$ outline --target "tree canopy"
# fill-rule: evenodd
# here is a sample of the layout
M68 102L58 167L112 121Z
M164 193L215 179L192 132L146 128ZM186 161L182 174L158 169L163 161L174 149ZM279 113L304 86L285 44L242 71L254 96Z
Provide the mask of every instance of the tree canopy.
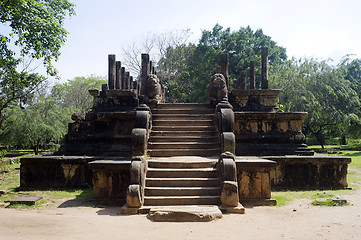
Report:
M360 100L356 92L352 87L352 83L347 78L342 69L332 66L325 61L317 61L313 59L300 59L298 60L294 58L273 69L270 73L270 84L272 88L277 88L282 89L279 99L279 103L283 105L283 109L287 112L298 111L308 112L308 117L304 123L304 134L311 133L318 141L322 146L324 143L324 137L327 132L332 132L335 136L350 135L351 128L360 122L359 116L361 116L360 107L361 107ZM352 131L357 131L353 127Z
M261 60L260 55L262 47L269 47L269 59L270 65L278 65L285 61L287 57L285 48L279 46L269 36L265 35L261 29L254 31L249 27L241 28L237 31L232 32L229 28L225 29L221 26L217 24L211 31L204 30L198 44L184 44L167 48L167 52L160 60L158 64L157 72L167 91L166 94L168 101L192 102L206 102L206 90L210 78L214 73L216 68L219 64L220 56L223 53L229 53L229 74L230 82L238 78L241 71L248 68L250 61L255 61L255 65L261 65ZM257 82L260 83L260 72L257 72Z
M62 84L57 84L52 88L51 93L52 97L57 101L59 105L65 108L69 108L74 111L83 112L87 112L92 106L92 101L93 97L89 94L88 90L93 89L100 89L102 84L107 83L105 77L101 77L92 75L88 77L77 77Z
M31 62L34 60L41 61L46 69L47 75L56 76L56 70L53 65L52 61L57 60L60 54L60 49L64 44L68 33L63 26L65 18L74 14L74 4L66 0L4 0L0 2L0 27L5 30L0 33L0 127L3 120L3 110L8 107L11 102L22 98L33 91L46 78L34 72L31 68ZM21 68L21 63L24 63L25 67Z

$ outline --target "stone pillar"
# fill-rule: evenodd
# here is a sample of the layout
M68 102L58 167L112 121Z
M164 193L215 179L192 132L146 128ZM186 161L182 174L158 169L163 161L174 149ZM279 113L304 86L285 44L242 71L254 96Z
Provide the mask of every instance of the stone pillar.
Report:
M252 61L250 63L250 89L255 89L255 63L256 62Z
M222 54L221 56L221 60L220 73L222 73L225 78L226 82L227 89L229 87L228 72L228 60L229 62L228 54Z
M125 82L124 80L125 83L124 88L125 90L129 90L130 88L129 82L130 78L130 73L129 72L125 72Z
M261 51L262 63L262 77L261 88L264 89L268 89L268 49L267 47L263 47Z
M239 80L240 82L239 89L245 90L246 88L246 75L247 77L246 71L241 71Z
M141 72L140 93L141 95L145 95L146 91L146 82L150 69L150 65L149 54L142 54L141 57Z
M116 66L115 55L113 54L109 54L108 57L108 83L109 89L114 89L115 87L116 70Z
M121 67L121 74L120 72L121 76L120 74L121 78L120 76L121 80L121 89L123 89L124 91L125 87L125 67Z
M121 74L121 63L120 61L116 61L116 76L115 85L115 89L121 89L122 78L120 77L122 77Z
M138 95L138 89L139 91L138 87L138 83L135 81L133 81L133 85L132 90L133 88Z
M129 89L133 89L133 76L130 76L129 79Z

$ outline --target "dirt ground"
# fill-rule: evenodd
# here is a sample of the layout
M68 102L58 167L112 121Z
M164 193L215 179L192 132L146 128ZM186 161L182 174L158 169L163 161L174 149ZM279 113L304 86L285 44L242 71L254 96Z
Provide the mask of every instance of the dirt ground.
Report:
M10 209L0 208L0 240L19 239L35 240L44 239L98 239L148 239L218 239L268 239L325 239L330 240L335 239L361 239L361 189L359 188L354 195L342 195L351 205L339 207L329 207L313 206L310 199L297 200L284 207L262 207L246 208L246 213L242 215L232 214L223 216L223 218L212 222L200 223L167 223L153 222L147 219L145 215L134 215L130 216L120 215L120 207L94 207L74 206L59 201L54 206L36 209Z

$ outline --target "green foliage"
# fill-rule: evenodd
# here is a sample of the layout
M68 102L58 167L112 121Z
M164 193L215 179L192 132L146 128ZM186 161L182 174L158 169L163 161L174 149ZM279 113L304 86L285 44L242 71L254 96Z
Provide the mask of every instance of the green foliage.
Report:
M325 61L318 62L313 59L291 59L284 64L272 69L270 75L270 84L272 88L280 88L282 91L279 97L279 102L284 106L284 110L290 112L308 112L308 117L304 123L304 132L306 136L309 133L313 134L317 139L321 145L324 145L324 136L327 132L332 135L347 135L352 136L361 131L361 126L359 117L361 104L356 92L352 89L350 81L345 78L343 73L338 69L331 66Z
M100 89L102 84L106 83L106 78L93 75L87 77L76 77L72 80L68 80L65 84L58 84L53 87L51 93L52 97L56 100L58 104L62 107L71 109L73 111L86 112L92 107L92 103L93 97L89 94L88 90L93 89Z
M25 97L35 89L46 78L29 70L32 60L41 60L49 75L56 76L56 70L51 61L57 60L60 54L60 48L65 42L67 36L67 32L63 27L65 16L70 16L74 14L74 5L67 0L6 0L0 2L0 27L6 31L1 31L0 38L0 129L4 118L3 111L14 101ZM21 69L20 63L25 62L25 67ZM30 64L23 59L29 59Z
M11 62L16 61L14 57L15 53L9 46L11 43L20 48L20 53L22 57L30 55L34 59L42 59L47 71L51 75L55 75L55 70L50 61L58 59L60 52L60 47L64 44L67 34L66 30L63 27L64 20L67 15L72 16L74 13L73 6L75 5L66 0L8 0L0 2L0 23L10 27L11 31L9 35L0 35L2 53L6 53L4 60Z
M5 126L2 137L4 142L10 145L19 145L25 147L31 147L34 151L37 155L40 146L44 146L48 143L53 142L59 142L65 134L67 129L67 124L70 120L71 113L68 108L63 108L57 104L57 102L51 97L39 98L34 104L24 109L16 106L8 110L8 117L5 122Z
M269 47L269 60L271 65L278 65L287 59L286 50L278 45L268 36L263 34L262 30L253 31L250 27L242 28L235 32L231 32L230 28L225 29L221 26L217 24L211 31L204 30L198 44L182 45L168 48L167 52L158 64L157 73L168 91L166 96L168 97L167 101L176 102L207 102L207 87L211 77L219 64L220 57L222 53L229 53L229 74L230 82L238 78L241 71L247 69L250 61L255 61L259 67L261 64L260 52L262 47ZM258 69L257 76L260 83L260 70Z
M315 200L311 203L314 205L319 206L342 206L349 205L349 203L341 201L336 201L332 199L327 199L325 200Z

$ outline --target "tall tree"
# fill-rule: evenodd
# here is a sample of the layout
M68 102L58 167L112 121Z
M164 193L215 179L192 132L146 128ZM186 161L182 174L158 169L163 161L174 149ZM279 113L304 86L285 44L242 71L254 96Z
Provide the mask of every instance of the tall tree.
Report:
M51 94L56 101L57 101L60 106L72 109L72 111L87 112L92 106L92 101L93 97L89 94L88 90L93 89L100 89L102 84L106 83L106 78L92 75L88 77L76 77L72 80L68 80L66 83L60 84L55 85L52 89Z
M206 90L210 78L214 73L216 68L219 64L220 56L223 53L229 53L229 76L231 82L238 77L241 71L247 69L250 61L255 61L257 65L261 66L261 59L260 55L262 47L269 47L269 60L271 65L276 65L281 63L287 59L286 50L278 45L268 36L263 34L262 30L253 31L250 27L241 28L237 31L232 32L229 28L225 29L221 26L217 24L211 31L204 30L197 46L195 47L183 45L182 46L167 48L167 54L160 60L165 66L167 61L172 61L173 59L171 54L183 51L190 51L182 64L178 64L178 68L177 73L183 73L176 76L174 82L178 81L187 85L185 92L178 94L181 98L177 101L190 102L205 102L207 98ZM260 81L260 71L257 73L259 83ZM158 73L166 70L159 68Z
M5 127L2 136L2 143L32 148L35 154L39 154L39 147L51 144L57 144L64 136L67 130L67 123L70 122L70 117L71 113L69 109L61 107L52 97L42 97L36 96L31 105L30 105L23 109L18 106L13 107L6 110L8 116L4 123Z
M356 92L352 89L350 81L346 79L342 71L339 69L330 65L325 61L317 61L313 59L302 59L298 60L293 58L284 64L272 69L270 73L270 84L272 88L276 88L283 89L279 97L279 101L287 112L298 111L308 112L308 117L304 123L304 133L313 135L323 148L325 134L331 131L342 136L346 134L352 126L352 122L359 122L360 110L361 104Z
M169 48L175 48L186 45L191 34L190 29L185 29L183 30L178 30L168 31L160 33L153 33L149 32L144 36L139 38L132 43L122 48L122 65L125 65L134 76L139 76L141 69L141 60L140 58L142 53L150 54L153 62L156 65L160 59L162 59L168 52Z
M41 61L46 69L47 75L56 76L56 70L51 61L57 60L60 54L60 48L65 42L67 36L67 32L63 27L65 17L74 15L74 5L67 0L4 0L0 2L0 26L3 30L0 34L0 129L3 118L3 110L7 108L12 101L22 98L33 91L41 82L45 80L45 77L33 72L29 64L34 60ZM25 63L25 67L21 68L20 63Z

